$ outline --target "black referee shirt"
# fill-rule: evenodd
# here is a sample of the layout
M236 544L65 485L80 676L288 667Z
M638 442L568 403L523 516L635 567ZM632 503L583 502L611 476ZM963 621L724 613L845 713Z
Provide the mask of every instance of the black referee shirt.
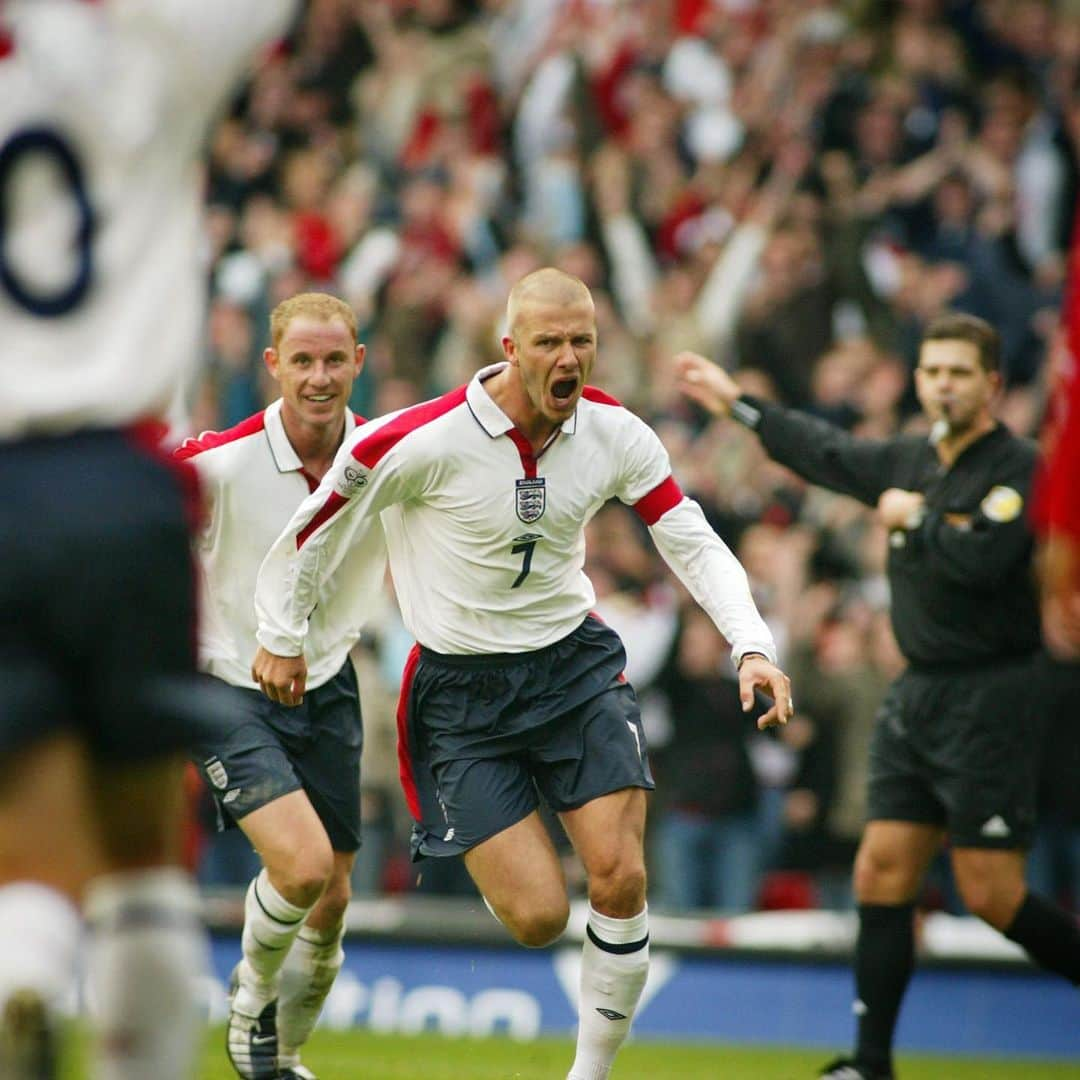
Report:
M771 457L812 483L853 497L873 507L884 490L894 487L925 494L927 513L917 527L891 532L888 565L893 628L901 650L913 667L964 667L1020 658L1034 652L1040 645L1040 624L1032 564L1033 539L1027 523L1028 500L1038 453L1034 442L1016 437L1001 424L966 448L950 467L942 466L933 445L923 436L900 436L886 440L859 439L822 420L745 395L735 403L733 416L757 432Z

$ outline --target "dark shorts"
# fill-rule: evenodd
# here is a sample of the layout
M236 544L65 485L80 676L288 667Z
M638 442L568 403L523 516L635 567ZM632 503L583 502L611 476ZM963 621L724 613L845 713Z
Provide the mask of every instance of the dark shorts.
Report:
M944 826L954 847L1021 849L1030 845L1036 818L1037 777L1045 720L1035 658L980 669L947 673L905 672L891 686L878 713L870 746L868 817Z
M219 829L224 830L250 813L293 791L304 790L323 824L335 852L354 852L360 847L360 763L363 740L362 718L356 676L349 659L325 685L305 692L303 702L292 709L271 701L261 691L230 687L235 699L231 728L225 735L199 747L195 760L217 804Z
M195 595L190 540L196 494L194 474L142 448L126 433L102 431L0 445L0 751L14 751L62 730L76 730L100 759L118 763L145 760L189 749L227 717L227 698L210 678L195 674Z
M417 647L405 669L399 713L399 749L403 784L415 822L412 845L414 858L460 854L525 818L538 807L538 790L555 812L575 809L600 796L629 787L653 789L645 737L634 692L624 678L625 653L617 634L591 616L574 633L544 649L529 653L476 656L445 656Z

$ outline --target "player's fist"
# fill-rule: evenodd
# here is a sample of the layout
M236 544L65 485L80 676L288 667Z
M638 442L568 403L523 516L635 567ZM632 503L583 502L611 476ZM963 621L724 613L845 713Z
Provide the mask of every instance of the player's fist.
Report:
M290 707L298 705L302 702L306 683L307 670L305 657L301 654L297 656L285 657L277 656L260 646L253 661L252 670L252 677L262 690L271 700Z

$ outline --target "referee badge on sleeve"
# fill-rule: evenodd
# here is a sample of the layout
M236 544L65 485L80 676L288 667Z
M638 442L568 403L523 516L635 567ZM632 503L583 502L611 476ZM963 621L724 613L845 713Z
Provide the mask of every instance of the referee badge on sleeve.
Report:
M519 518L524 524L530 524L538 520L544 513L546 506L546 478L542 477L516 479L516 511Z
M1007 486L999 485L993 487L983 499L980 504L980 508L985 517L992 522L1000 524L1011 522L1019 516L1024 506L1024 499L1017 490Z

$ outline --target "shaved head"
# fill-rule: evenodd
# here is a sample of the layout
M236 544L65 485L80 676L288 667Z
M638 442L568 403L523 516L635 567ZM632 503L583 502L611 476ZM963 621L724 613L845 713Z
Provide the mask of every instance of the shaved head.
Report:
M553 267L546 267L530 273L518 281L511 291L508 299L506 313L508 333L511 337L515 337L523 308L538 305L568 306L585 302L592 308L593 302L589 289L580 279Z

